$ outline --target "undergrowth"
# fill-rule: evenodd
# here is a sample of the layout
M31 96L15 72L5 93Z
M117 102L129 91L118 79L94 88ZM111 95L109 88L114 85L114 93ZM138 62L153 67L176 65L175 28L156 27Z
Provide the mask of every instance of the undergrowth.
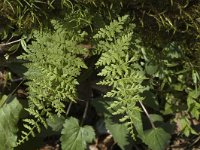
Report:
M26 149L26 143L46 132L58 135L63 150L83 150L88 148L100 135L103 131L99 129L98 123L103 121L104 134L109 134L121 149L127 150L134 147L142 149L163 150L167 148L173 148L177 139L183 139L190 142L183 148L190 149L198 146L199 136L199 112L200 108L199 99L200 94L199 89L199 67L200 63L199 54L199 39L200 17L199 0L183 1L171 0L163 2L149 1L144 1L85 0L77 1L61 0L35 1L25 0L21 1L5 0L0 3L1 14L0 19L6 22L0 24L0 34L2 43L0 45L0 85L1 89L0 114L3 118L0 122L0 129L3 134L0 139L0 143L5 145L2 150L13 149ZM23 91L21 97L19 90Z

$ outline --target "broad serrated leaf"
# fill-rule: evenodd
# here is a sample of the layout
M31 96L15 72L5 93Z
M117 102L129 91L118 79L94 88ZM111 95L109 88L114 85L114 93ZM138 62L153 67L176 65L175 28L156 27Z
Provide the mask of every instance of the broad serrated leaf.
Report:
M133 113L132 119L134 119L134 126L136 130L137 131L139 136L142 135L143 135L143 125L142 121L141 112L137 109L133 110L132 111L132 115Z
M127 129L127 128L124 123L120 123L115 121L115 123L111 118L107 117L105 119L105 123L106 127L112 135L114 139L122 150L127 150L131 149L131 143L130 139L131 141L130 135Z
M115 141L119 145L122 150L127 150L131 149L132 142L131 141L132 139L130 135L126 125L123 123L119 122L119 120L121 117L112 115L112 111L108 109L109 105L112 103L112 99L110 98L106 98L102 99L97 99L94 101L92 103L98 113L103 113L104 115L104 119L105 125L106 127L112 135Z
M51 116L54 118L48 118L47 121L48 127L49 125L52 129L52 130L56 132L61 131L62 128L65 121L65 117L62 116L58 117L57 115L53 115L55 116Z
M170 138L171 138L170 134L166 132L166 131L161 128L154 128L144 131L144 135L142 137L143 142L147 145L148 145L149 148L153 150L164 150L169 143Z
M62 134L61 139L62 150L85 150L86 148L86 144L93 141L92 140L95 138L95 133L92 127L87 125L83 126L84 127L79 126L78 120L76 118L70 117L70 118L65 120L65 122L63 126L63 129L61 133Z
M1 150L13 150L14 147L16 147L17 136L16 134L18 130L18 127L17 129L16 125L19 119L19 115L22 109L22 107L21 105L16 98L11 102L12 103L6 104L1 108L0 109L0 134L0 144Z

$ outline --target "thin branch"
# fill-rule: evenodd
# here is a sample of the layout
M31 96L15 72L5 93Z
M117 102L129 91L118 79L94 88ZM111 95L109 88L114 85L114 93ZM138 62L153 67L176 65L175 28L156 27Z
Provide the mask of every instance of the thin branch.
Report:
M5 46L13 44L21 41L21 39L20 39L10 42L5 43L1 43L0 46Z
M77 97L77 101L85 102L85 100L78 98Z
M11 82L18 82L24 80L24 78L20 77L22 78L12 79Z
M24 81L23 79L15 88L8 96L5 100L0 103L0 107L1 107L7 102L8 102L13 95L19 87Z
M68 115L72 105L72 102L70 102L70 103L67 110L66 115L67 117Z
M81 125L83 125L85 119L87 114L87 112L89 105L89 101L87 99L86 104L83 115Z
M13 34L8 40L6 43L7 43L13 38Z
M13 95L15 92L19 87L25 80L24 78L22 81L21 79L21 81L16 87L10 94L11 95Z
M143 110L148 118L150 122L152 127L155 128L156 128L150 117L148 112L147 111L145 107L141 101L139 101L140 104Z
M200 135L198 135L198 137L188 146L191 148L198 142L200 141Z

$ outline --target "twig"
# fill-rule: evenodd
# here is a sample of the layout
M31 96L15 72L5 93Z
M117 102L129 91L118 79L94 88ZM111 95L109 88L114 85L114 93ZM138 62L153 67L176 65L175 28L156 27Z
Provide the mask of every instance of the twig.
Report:
M200 138L199 134L198 136L189 146L190 148L194 146L198 141L199 143Z
M1 43L0 46L5 46L13 44L21 41L21 39L20 39L10 42L5 43Z
M8 40L6 43L7 43L13 38L13 34Z
M156 128L149 115L149 114L141 101L139 101L140 104L143 110L148 118L150 122L152 127L155 128Z
M72 102L70 102L70 103L67 110L66 115L67 117L68 115L72 105Z
M22 78L12 79L11 82L18 82L24 80L24 78L20 77Z
M10 95L13 95L15 92L19 87L25 80L24 78L22 81L21 79L21 81L11 93Z
M85 119L87 114L87 112L89 105L89 101L87 99L86 104L83 115L81 125L83 125Z
M15 92L23 82L25 80L23 79L16 87L8 96L5 100L6 101L1 102L0 107L1 107L7 102L8 102Z
M85 102L85 100L78 98L77 97L77 101Z

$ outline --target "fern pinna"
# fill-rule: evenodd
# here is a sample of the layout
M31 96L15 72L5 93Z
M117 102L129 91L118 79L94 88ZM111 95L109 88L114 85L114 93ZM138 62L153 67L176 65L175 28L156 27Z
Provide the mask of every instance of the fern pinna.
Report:
M109 24L111 25L106 26L99 31L94 37L97 42L97 46L96 51L101 54L100 58L96 64L97 67L102 68L101 72L97 75L104 77L103 81L101 81L97 84L111 86L112 90L106 93L105 97L109 97L113 98L114 102L110 105L109 109L111 109L114 115L123 115L123 117L119 120L125 123L134 139L134 130L135 128L140 135L143 131L140 109L136 104L144 99L139 95L147 88L142 85L142 83L145 78L144 73L142 69L139 64L139 56L141 48L140 40L137 36L133 34L134 25L128 23L128 15L121 17L115 20Z
M28 130L22 133L22 139L17 143L19 144L23 142L32 134L33 137L36 129L40 133L40 125L43 124L47 128L47 124L45 119L46 117L50 118L56 113L59 117L65 110L65 102L76 101L76 95L77 77L80 74L81 68L87 68L87 67L81 57L81 55L87 54L87 49L78 46L84 39L85 33L77 30L77 28L73 28L65 25L65 27L58 22L54 20L52 23L54 27L53 31L49 30L43 31L34 31L34 37L35 41L32 42L25 51L27 51L19 58L30 61L25 66L29 69L25 74L26 79L29 80L25 83L28 85L29 101L28 100L29 105L27 109L26 109L33 118L24 120L25 122L24 127Z

